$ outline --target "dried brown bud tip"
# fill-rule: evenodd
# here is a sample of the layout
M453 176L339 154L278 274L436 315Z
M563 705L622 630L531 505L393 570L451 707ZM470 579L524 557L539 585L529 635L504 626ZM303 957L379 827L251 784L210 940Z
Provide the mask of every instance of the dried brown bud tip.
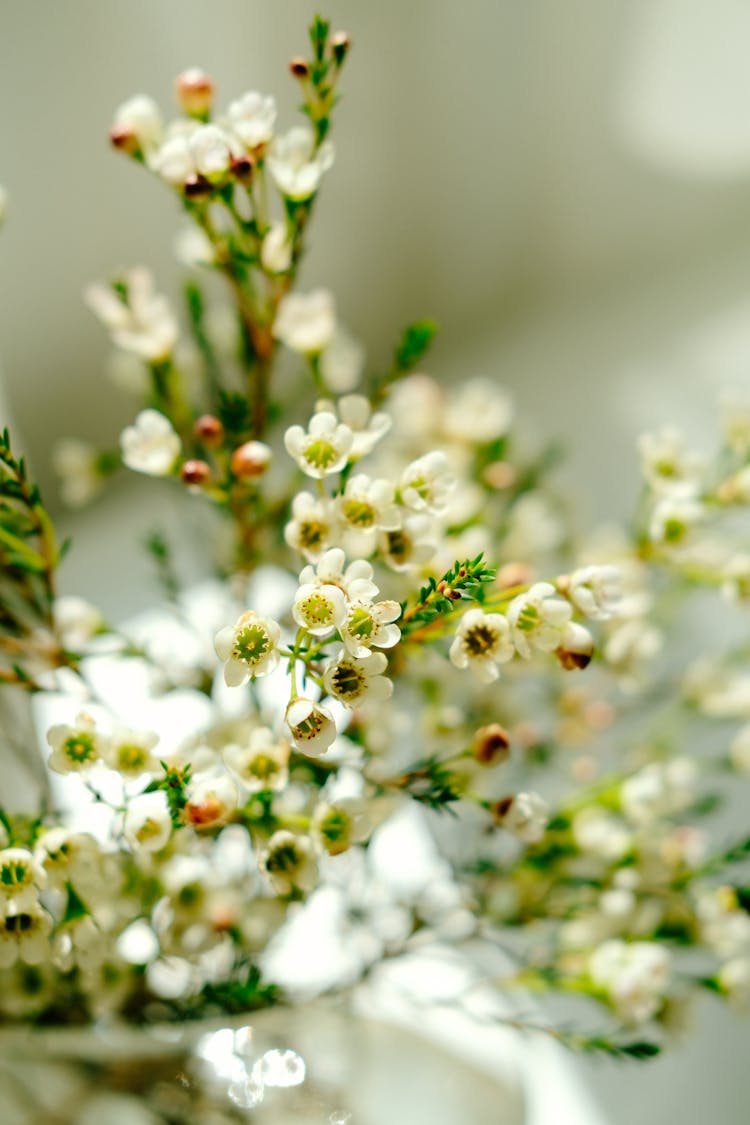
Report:
M472 749L473 756L477 762L483 765L494 765L506 760L509 754L510 740L508 732L499 723L494 723L477 730L475 734Z
M309 75L309 64L303 57L293 57L289 63L289 69L291 74L298 79L306 79Z
M198 198L204 196L213 194L214 190L213 186L209 181L198 175L191 175L186 180L184 184L184 191L186 196L190 198Z
M212 78L199 68L192 68L180 73L175 82L175 93L177 102L187 115L204 118L209 114L212 106L214 91L214 86Z
M252 176L255 170L255 161L248 154L244 154L233 159L231 169L234 176L239 180L246 183Z
M211 471L209 465L203 460L187 460L182 466L180 473L182 481L186 484L191 485L203 485L210 477Z
M349 35L344 31L337 31L331 37L330 43L335 61L339 67L341 66L351 46L351 40Z
M140 152L140 145L137 136L132 130L125 127L113 126L109 132L109 139L112 146L118 150L132 156L137 156Z
M236 477L245 479L259 477L265 472L270 462L272 454L271 448L264 443L256 441L248 441L233 451L230 463L232 472Z
M224 436L224 428L222 423L215 415L206 414L198 418L194 425L194 432L199 441L208 446L216 447L222 444Z
M492 804L490 808L493 817L497 823L501 823L505 819L513 804L515 798L511 795L500 799Z
M446 591L446 596L455 601L462 600L463 595L462 595L461 591L454 589L450 589Z

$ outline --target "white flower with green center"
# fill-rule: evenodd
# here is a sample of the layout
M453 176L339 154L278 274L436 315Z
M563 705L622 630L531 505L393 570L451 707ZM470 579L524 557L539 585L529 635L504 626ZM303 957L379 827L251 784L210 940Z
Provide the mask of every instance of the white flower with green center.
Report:
M276 105L273 97L256 91L248 91L229 105L227 113L229 124L233 133L249 151L269 142L273 136L273 129L276 117Z
M439 514L446 507L451 492L455 485L455 479L450 473L446 455L441 451L432 451L407 465L402 474L400 484L400 493L404 505L416 511L426 511Z
M141 794L129 802L123 821L123 835L125 840L135 852L159 852L168 844L172 833L172 822L166 795L163 791Z
M88 833L73 833L66 829L57 827L44 832L37 842L35 849L35 859L43 870L50 886L62 890L69 881L82 895L91 891L101 894L101 856L100 847L96 839Z
M217 633L215 640L216 653L225 664L224 675L227 685L233 687L242 685L251 677L265 676L274 671L280 660L278 648L281 632L277 622L269 618L262 618L251 610L242 614L234 626L225 627Z
M330 636L345 620L347 609L345 595L339 586L311 583L300 586L295 596L292 612L295 621L312 635L321 638Z
M327 498L317 498L306 492L300 492L294 498L292 505L292 519L285 525L284 536L288 545L302 554L310 561L315 561L320 558L321 554L332 546L336 537L336 520L333 502Z
M455 637L450 648L449 657L454 666L461 669L470 668L482 683L490 683L499 677L499 665L512 659L516 652L510 634L510 628L506 619L502 614L487 614L479 607L468 610L462 617Z
M273 326L273 335L289 349L302 355L313 356L319 355L329 344L333 336L336 323L335 304L331 293L323 289L318 289L306 294L290 294L284 297L279 304Z
M52 750L48 763L49 768L59 773L81 772L89 769L106 756L108 748L106 738L97 731L94 719L89 715L82 712L77 717L73 725L56 724L47 731L47 741Z
M594 620L605 620L610 618L616 611L622 597L621 582L621 571L614 565L593 565L575 570L564 584L558 583L561 592L566 593L575 607L585 616Z
M334 151L331 141L326 141L316 149L315 139L312 129L307 126L297 126L274 140L268 152L267 161L268 168L280 192L288 198L297 201L309 199L318 190L323 174L333 165Z
M268 846L260 861L261 869L268 879L274 891L280 895L290 894L295 889L311 891L317 882L317 866L311 842L308 837L298 835L286 830L280 830L272 835L268 842Z
M146 268L138 267L124 272L114 285L91 284L86 290L84 296L89 308L109 330L115 346L138 356L150 364L166 360L171 356L179 335L178 323L166 298L155 291L153 275Z
M369 815L369 805L361 798L350 797L319 804L313 813L311 831L313 839L321 849L330 855L338 855L348 850L352 844L359 843L367 839L372 829L372 821Z
M149 409L139 413L133 425L125 428L121 435L120 441L123 463L132 470L152 476L164 476L170 474L181 451L181 440L167 417L156 410Z
M269 728L262 727L253 730L247 744L228 744L223 751L223 760L251 794L262 792L279 792L285 788L288 778L288 764L290 748L286 741L275 736Z
M31 965L36 965L49 959L50 953L49 937L52 927L52 918L38 903L26 904L4 903L4 910L0 908L0 969L8 968L19 960Z
M345 566L346 555L342 548L331 548L318 560L317 567L307 566L300 572L299 581L301 586L313 584L319 586L325 585L335 586L341 589L349 600L372 600L379 592L378 588L372 580L374 573L371 563L361 559L355 559L349 565Z
M136 777L146 773L156 774L160 772L159 764L152 752L160 739L155 732L140 732L124 728L119 728L113 732L109 740L105 758L106 764L126 777Z
M286 449L306 475L316 479L321 479L331 474L340 472L347 463L353 439L351 430L345 425L338 423L334 415L324 412L313 415L306 432L300 425L291 426L285 433L284 440Z
M326 664L323 674L323 680L326 691L349 708L353 708L368 700L379 702L389 698L393 693L393 682L382 674L387 668L387 658L383 652L372 653L362 659L354 658L347 653L346 648L342 650Z
M292 701L287 708L285 718L295 749L310 757L319 757L326 753L336 738L337 732L333 716L328 709L309 699L301 697Z
M668 547L678 546L686 540L695 526L706 518L707 510L703 503L692 494L675 492L664 497L654 506L649 525L649 537L655 543L663 544Z
M639 443L644 475L653 488L662 493L687 489L693 492L702 468L701 459L686 449L683 435L676 429L667 427L655 433L648 433L641 436Z
M559 646L563 630L572 617L572 607L568 602L559 597L553 585L546 582L535 583L526 593L514 598L507 609L507 616L516 650L525 659L530 659L534 648L546 652L552 652Z
M373 480L365 474L358 474L348 479L344 492L335 500L343 532L344 547L350 555L365 557L373 553L377 545L378 532L396 530L401 524L401 511L395 503L394 486L385 479Z
M393 623L401 616L401 607L398 602L389 600L375 603L367 601L358 600L350 602L345 621L339 630L345 646L350 655L359 659L367 658L373 648L391 648L397 644L401 635L400 628Z
M0 900L1 908L11 900L20 908L20 904L37 903L38 891L46 885L45 871L28 849L16 847L0 850Z

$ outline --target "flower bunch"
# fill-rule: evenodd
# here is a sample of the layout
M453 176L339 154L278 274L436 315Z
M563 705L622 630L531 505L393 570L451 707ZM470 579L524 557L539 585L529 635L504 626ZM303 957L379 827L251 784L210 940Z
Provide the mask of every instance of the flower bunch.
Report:
M149 543L178 629L177 639L109 623L86 601L56 596L55 571L60 554L46 510L6 434L0 445L0 674L5 690L64 694L61 718L46 729L51 775L65 778L68 807L23 817L9 803L0 816L0 1014L5 1018L85 1019L111 1011L145 1020L272 1003L304 975L283 943L316 903L326 903L337 918L339 975L318 985L351 984L371 964L434 938L513 951L499 985L578 991L609 1015L606 1032L572 1037L577 1046L647 1056L679 1003L706 987L736 1000L750 997L750 897L736 868L750 852L747 841L716 849L699 819L715 814L723 795L715 779L750 772L746 646L696 663L683 637L670 661L660 658L680 607L718 591L735 612L749 598L750 568L746 547L750 429L746 409L732 408L716 463L704 466L671 432L643 439L645 487L635 526L623 535L574 544L552 474L556 451L530 449L516 429L512 399L492 378L474 378L447 389L417 370L436 331L429 320L407 326L387 363L369 372L362 348L340 323L329 291L294 292L313 204L334 158L331 121L350 40L318 18L311 27L311 58L291 60L306 123L277 134L274 98L251 89L218 109L212 78L194 69L176 79L179 118L167 124L151 98L136 96L116 111L110 140L172 191L188 224L176 248L189 273L182 319L141 266L86 291L87 304L108 330L115 351L108 372L139 401L132 424L103 452L69 442L57 452L68 500L87 501L120 466L170 481L177 493L203 502L221 580L209 585L209 627L161 534ZM433 865L406 885L384 875L373 856L394 832L406 870L412 849L430 853ZM104 665L119 682L137 667L148 686L143 696L101 690ZM725 750L703 752L714 720L738 723ZM208 274L224 282L230 305L211 306L200 278ZM652 1038L627 1042L643 1026Z

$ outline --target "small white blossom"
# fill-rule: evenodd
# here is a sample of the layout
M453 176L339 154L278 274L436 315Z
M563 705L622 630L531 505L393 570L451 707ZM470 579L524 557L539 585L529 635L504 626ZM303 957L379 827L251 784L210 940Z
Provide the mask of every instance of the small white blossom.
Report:
M392 424L390 416L384 412L373 412L369 401L365 396L353 394L339 398L337 406L339 419L353 432L353 440L351 458L357 460L369 454L390 429Z
M17 905L7 902L0 907L0 968L7 968L19 960L27 964L35 965L47 960L50 954L49 937L52 927L52 918L38 903Z
M595 646L593 637L585 627L576 622L569 622L563 627L555 654L563 668L567 670L582 669L587 667L591 661Z
M701 929L701 938L717 956L725 959L750 953L750 915L739 906L735 889L728 886L720 886L700 895L696 910Z
M126 777L138 777L145 773L159 773L159 763L152 752L159 740L159 735L150 731L136 731L121 726L115 730L109 738L104 757L107 764Z
M369 806L362 798L339 798L331 803L325 802L318 805L313 814L311 828L313 838L326 853L335 856L347 851L351 845L366 840L372 829L372 823L369 813Z
M194 779L189 783L186 792L187 801L183 811L183 821L196 829L214 828L226 824L237 807L239 796L236 784L226 772L212 777L202 777Z
M265 236L261 246L261 264L266 271L277 274L286 272L290 268L292 259L292 242L289 228L285 222L275 222L271 226Z
M461 383L449 397L444 413L444 428L448 437L458 441L474 444L486 444L504 436L512 426L514 412L512 399L508 393L491 380L483 378L476 378Z
M393 682L382 674L387 668L387 657L382 652L372 653L360 660L350 656L344 648L326 664L323 673L323 682L327 692L348 707L355 707L366 701L382 702L393 694Z
M331 585L339 587L349 600L372 600L379 592L378 588L372 580L374 572L371 564L365 560L355 559L345 568L345 552L340 548L332 548L322 555L315 568L311 564L302 570L299 577L300 585Z
M704 505L693 496L675 493L667 495L658 501L653 509L649 525L649 536L652 541L672 546L682 543L696 524L702 521L706 514Z
M292 615L296 623L313 635L321 638L330 636L345 620L347 609L345 595L337 585L320 584L315 582L301 585L296 593L292 609Z
M178 337L178 324L166 298L155 292L154 279L149 270L140 267L126 271L119 280L121 290L96 283L89 286L84 295L89 308L110 331L113 343L118 347L152 363L163 361L171 355Z
M104 624L100 611L88 601L75 595L66 595L55 599L53 607L53 617L55 630L62 646L69 651L76 652L82 651L88 643L102 628Z
M173 252L178 262L190 268L215 265L216 259L216 250L208 237L202 229L191 223L180 228L174 238L173 245Z
M347 463L352 444L353 436L351 430L346 426L337 422L335 415L325 412L313 414L306 432L300 425L291 426L286 432L284 438L285 446L288 452L307 475L315 479L321 479L326 476L340 471Z
M47 741L52 750L48 763L49 768L59 773L65 773L85 771L105 756L107 752L107 740L97 731L94 719L88 714L80 712L73 725L59 724L52 726L47 733Z
M317 866L310 838L280 829L269 838L267 850L261 858L261 868L277 894L290 894L295 888L305 891L311 891L317 881Z
M195 158L190 143L190 130L181 132L176 132L169 136L151 156L149 162L150 168L168 184L178 189L182 189L188 179L196 174Z
M44 832L37 842L34 853L36 862L40 865L50 886L62 890L69 881L82 894L101 894L100 848L96 839L88 833L77 833L58 827Z
M600 808L589 807L576 814L572 823L573 837L578 847L584 852L601 857L605 860L615 862L625 857L633 846L633 833L626 828L623 822Z
M594 565L575 570L564 585L559 584L562 591L567 594L575 607L585 616L595 620L609 619L616 610L621 597L621 575L618 567L609 565L599 566Z
M60 480L61 495L65 504L72 508L83 507L99 494L103 488L104 478L99 467L99 454L95 447L89 443L78 439L66 438L56 442L53 451L53 467Z
M324 289L317 289L305 294L289 294L283 298L279 304L273 327L273 335L291 350L304 355L317 355L323 351L332 339L336 323L335 304L331 293Z
M373 480L365 474L357 474L349 478L344 491L335 501L343 532L343 545L349 554L360 557L370 556L375 550L379 531L393 531L399 528L401 523L401 513L395 502L394 485L385 479Z
M289 546L298 551L311 561L317 560L323 552L332 546L336 536L335 532L336 524L334 503L326 497L315 497L306 492L299 492L292 501L292 518L286 525L284 531L285 540Z
M334 334L320 356L320 371L327 388L334 393L344 393L352 390L359 382L363 371L365 356L364 348L359 341L337 324Z
M397 572L401 572L419 568L435 555L436 547L435 534L431 518L423 513L415 513L404 516L400 526L396 529L380 533L378 546L383 559L390 568Z
M401 475L400 489L403 503L413 510L440 513L446 505L450 494L455 484L455 479L450 473L447 459L443 451L432 451L408 465Z
M312 129L306 126L299 126L293 128L283 135L275 139L269 150L267 160L268 168L280 192L288 198L298 202L308 199L317 191L323 175L333 165L334 151L331 142L326 141L315 151L315 139Z
M162 790L157 792L141 794L130 801L125 813L123 823L123 834L126 841L134 851L159 852L166 846L172 834L172 822L166 796Z
M160 144L164 130L164 122L158 106L152 98L144 95L136 95L120 105L115 112L112 128L113 136L127 142L127 138L132 137L138 149L145 155L150 154Z
M352 600L348 606L345 620L339 630L344 644L350 655L358 659L364 659L369 655L372 648L388 649L396 645L400 639L401 633L400 628L394 623L401 616L401 606L397 601L389 600L375 603L363 600Z
M190 148L197 172L204 177L212 182L218 182L225 176L232 164L231 140L221 128L214 124L200 125L190 137Z
M27 848L11 847L0 850L0 910L5 909L11 899L19 909L21 905L35 904L38 898L38 893L46 884L45 871Z
M280 658L278 647L281 631L277 622L269 618L260 617L254 611L247 611L241 615L234 626L224 627L215 637L215 648L219 659L225 662L224 675L227 686L240 686L249 678L267 675L275 670Z
M658 1013L663 1004L669 987L671 971L671 960L669 952L665 947L654 942L638 942L626 943L618 938L603 942L592 954L589 961L589 972L593 983L606 992L620 1017L630 1023L642 1023Z
M332 715L328 709L306 698L297 698L289 704L285 716L295 748L300 752L311 757L319 757L327 751L335 739L337 734L335 722Z
M605 661L617 670L627 674L638 669L638 666L653 659L661 649L664 640L660 631L644 619L637 618L624 621L609 635L604 650Z
M273 129L276 117L276 106L274 98L269 95L264 95L256 91L248 91L235 101L231 102L228 108L228 121L233 132L249 151L269 142L273 135Z
M524 843L533 844L542 839L550 817L549 807L540 795L534 792L520 792L514 795L500 800L493 807L494 816L500 826Z
M668 762L651 762L624 781L621 788L620 799L623 812L633 823L642 825L683 810L694 799L697 773L694 763L687 758L675 758Z
M733 958L722 965L717 975L717 981L723 993L728 996L730 1003L742 1012L746 1011L750 1005L750 954L745 956Z
M674 428L665 428L655 433L643 434L639 442L644 474L649 482L657 491L668 492L677 489L683 492L687 489L691 491L696 482L701 466L700 460L685 450L683 436Z
M573 614L569 603L558 597L555 588L549 583L541 582L535 584L525 593L513 599L508 608L507 615L516 649L523 658L530 659L533 647L546 652L552 652L559 646L563 630Z
M133 424L123 430L120 441L123 463L132 470L153 476L164 476L170 474L181 451L181 441L167 417L156 410L148 409L139 413Z
M286 786L288 775L288 764L290 749L286 741L275 736L271 730L265 727L253 729L247 742L243 744L230 744L224 748L223 755L226 764L241 781L251 794L263 791L278 792Z
M459 669L470 668L483 683L490 683L499 677L499 665L512 659L515 653L508 623L503 615L494 613L488 614L478 607L469 610L463 615L449 653L451 662Z

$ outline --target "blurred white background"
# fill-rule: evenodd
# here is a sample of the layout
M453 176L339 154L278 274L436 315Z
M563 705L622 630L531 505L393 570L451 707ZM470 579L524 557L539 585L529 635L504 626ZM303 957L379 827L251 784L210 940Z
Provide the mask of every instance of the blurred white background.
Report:
M733 0L466 0L459 6L443 0L329 0L325 12L355 40L336 125L337 163L324 185L302 285L325 284L336 292L342 317L363 339L374 362L383 361L404 322L430 315L442 325L430 368L448 380L488 373L512 388L528 427L564 438L586 518L625 514L636 493L636 433L668 420L683 424L698 443L711 444L716 401L722 388L750 387L750 2ZM108 148L106 134L114 107L134 92L149 92L168 109L174 74L198 63L214 75L222 102L252 87L278 94L282 127L291 122L297 97L285 60L304 49L309 0L132 0L0 1L3 59L0 75L0 178L11 194L8 224L0 240L0 353L7 406L48 496L55 498L49 455L55 438L68 433L113 444L134 407L102 374L108 350L103 332L81 303L83 286L122 267L146 261L168 292L177 289L171 244L179 219L172 195ZM724 1013L704 1011L694 1034L665 1061L637 1069L587 1068L587 1076L615 1125L709 1122L742 1125L750 1086L744 1065L750 1030ZM66 584L89 592L97 577L111 613L131 612L116 563L125 536L139 521L137 481L74 522L84 549L67 567ZM105 507L114 535L101 533Z

